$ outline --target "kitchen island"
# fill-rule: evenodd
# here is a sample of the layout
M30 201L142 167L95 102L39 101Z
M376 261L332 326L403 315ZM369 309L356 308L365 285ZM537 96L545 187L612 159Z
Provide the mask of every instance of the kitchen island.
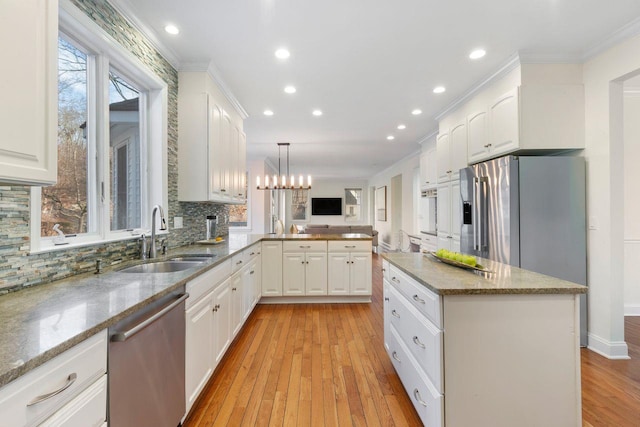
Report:
M493 273L479 273L445 264L430 255L392 253L383 255L385 310L385 346L404 385L425 425L454 427L471 426L581 426L579 328L579 306L578 295L587 291L587 287L484 259L479 259L480 263Z

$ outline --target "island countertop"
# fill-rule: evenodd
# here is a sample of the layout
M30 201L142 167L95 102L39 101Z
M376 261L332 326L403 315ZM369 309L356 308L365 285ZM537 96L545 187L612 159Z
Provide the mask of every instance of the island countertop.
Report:
M240 251L264 240L371 240L371 236L360 234L325 235L283 234L278 235L266 234L233 233L217 244L195 244L171 249L168 254L146 262L156 262L182 255L213 255L210 260L196 268L165 274L121 274L118 270L144 262L139 260L130 260L109 266L105 266L101 274L85 273L48 283L34 286L0 296L0 388L6 384L129 315L164 296L228 259Z
M579 294L587 292L587 287L582 285L482 258L478 258L478 262L493 273L476 272L446 264L441 262L431 255L416 253L383 253L383 257L400 270L434 292L440 295L468 295L491 294Z

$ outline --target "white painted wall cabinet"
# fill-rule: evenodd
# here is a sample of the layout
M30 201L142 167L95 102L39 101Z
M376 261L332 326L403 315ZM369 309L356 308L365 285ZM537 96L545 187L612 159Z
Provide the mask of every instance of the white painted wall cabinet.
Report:
M3 43L3 57L10 58L11 64L0 68L0 89L4 102L0 103L0 128L2 132L0 139L0 183L36 185L54 184L57 178L57 62L58 12L58 0L25 0L21 1L0 1L0 39L11 42Z
M461 215L462 206L460 192L460 179L438 184L438 195L437 216L438 220L437 241L437 247L458 252L460 251Z
M230 112L223 108L223 102L209 93L209 87L214 84L206 73L187 72L179 75L180 92L178 100L179 106L178 115L180 131L179 138L178 163L179 173L178 189L179 201L212 201L224 203L241 204L246 202L245 186L246 176L246 137L242 129L242 120L233 118Z
M421 153L420 158L420 162L421 190L427 190L435 188L437 184L437 158L436 147L431 147L431 148Z

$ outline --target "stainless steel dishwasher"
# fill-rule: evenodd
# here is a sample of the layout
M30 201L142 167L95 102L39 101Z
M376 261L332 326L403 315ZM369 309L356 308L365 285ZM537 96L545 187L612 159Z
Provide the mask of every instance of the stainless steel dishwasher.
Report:
M109 329L108 374L109 415L109 427L177 427L185 413L185 301L188 297L183 287L124 319Z

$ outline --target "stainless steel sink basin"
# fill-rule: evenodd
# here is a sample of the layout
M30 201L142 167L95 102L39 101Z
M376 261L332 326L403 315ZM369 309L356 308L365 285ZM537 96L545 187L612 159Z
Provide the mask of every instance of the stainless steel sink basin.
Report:
M217 255L194 255L188 256L184 255L186 256L180 256L172 258L168 261L187 262L197 262L202 263L206 262L216 256Z
M122 273L168 273L182 271L202 265L207 259L203 258L200 260L193 261L181 260L172 260L138 265L126 268L118 272Z

